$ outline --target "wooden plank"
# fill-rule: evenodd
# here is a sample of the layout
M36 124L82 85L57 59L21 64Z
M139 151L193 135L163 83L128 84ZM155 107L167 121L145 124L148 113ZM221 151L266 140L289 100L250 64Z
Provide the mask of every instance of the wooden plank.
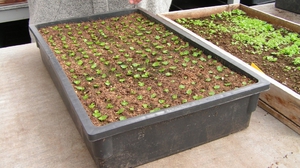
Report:
M287 126L299 134L300 134L300 126L296 124L288 118L283 114L274 109L265 103L264 101L260 100L259 99L258 106L260 107L266 111Z

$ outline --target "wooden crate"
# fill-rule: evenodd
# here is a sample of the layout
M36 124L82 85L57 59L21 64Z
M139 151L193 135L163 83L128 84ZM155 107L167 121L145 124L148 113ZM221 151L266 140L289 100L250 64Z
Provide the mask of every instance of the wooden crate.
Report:
M250 71L255 71L266 79L271 83L269 91L264 92L260 94L260 99L259 106L268 112L295 131L300 134L300 95L268 76L258 71L246 63L215 45L199 36L191 31L185 28L174 21L175 19L184 18L196 18L205 17L225 11L230 11L236 9L241 9L249 15L270 23L274 25L277 25L285 27L295 32L300 33L300 25L278 17L266 13L255 9L250 8L244 5L238 4L233 4L229 5L224 5L211 7L199 8L187 10L175 11L162 14L159 14L159 16L173 24L174 24L190 34L196 37L201 41L205 43L209 46L215 48L219 48L220 52L225 53L227 56L235 59L241 63L241 65L246 66Z

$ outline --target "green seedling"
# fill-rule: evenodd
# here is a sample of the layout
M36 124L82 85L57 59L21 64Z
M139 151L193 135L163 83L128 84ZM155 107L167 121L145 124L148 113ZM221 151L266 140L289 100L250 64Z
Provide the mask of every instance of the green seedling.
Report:
M80 60L76 63L80 66L83 65L83 61L81 60Z
M120 108L122 109L119 109L116 113L120 115L121 114L126 110L124 108Z
M215 85L213 88L216 90L220 88L220 85Z
M142 100L143 98L143 96L142 95L138 95L137 98L138 100Z
M163 90L165 93L169 93L169 89L165 89Z
M210 91L209 94L211 96L215 95L215 92L214 91Z
M155 62L151 65L154 67L156 67L160 66L160 62Z
M96 106L95 103L91 103L89 106L90 109L92 109Z
M168 72L164 74L166 75L165 76L169 77L172 76L172 73Z
M165 103L165 100L161 99L160 99L157 101L161 104Z
M79 80L74 80L73 83L77 85L78 85L82 82Z
M156 112L160 110L160 108L154 108L154 109L149 112L151 113Z
M296 65L300 65L300 57L296 57L293 61L293 64Z
M99 110L94 110L93 115L93 116L97 118L101 117L101 112L100 114Z
M203 96L199 95L194 95L193 98L195 100L199 100L203 98Z
M149 105L147 104L142 104L143 108L147 109L148 107L149 109Z
M120 116L119 119L121 121L128 119L124 116Z
M82 97L84 101L85 100L86 100L90 97L86 94Z
M94 63L91 65L91 69L94 69L98 66L96 65L98 64Z
M134 77L135 79L139 79L141 77L140 74L135 74Z
M217 71L222 72L223 71L223 67L221 66L217 66L216 69L217 67Z
M142 87L146 85L145 84L144 82L140 82L139 80L138 85Z
M264 56L263 58L264 60L268 60L270 62L276 62L277 60L277 58L272 56Z
M110 103L108 103L106 107L108 109L112 109L114 106Z
M154 98L158 95L156 93L152 93L150 96L152 98Z
M104 121L109 117L107 115L103 115L97 119L101 120L99 121Z
M129 104L126 100L123 100L121 103L121 105L126 106Z
M88 81L90 81L94 80L94 77L86 77L87 82Z
M108 81L105 81L105 85L108 86L112 85L111 84L110 81L106 80Z
M210 82L211 80L211 78L206 78L205 80L206 82Z
M80 91L86 90L85 89L85 88L81 86L75 86L76 89Z
M186 92L186 94L191 95L192 94L192 90L190 89L189 88Z

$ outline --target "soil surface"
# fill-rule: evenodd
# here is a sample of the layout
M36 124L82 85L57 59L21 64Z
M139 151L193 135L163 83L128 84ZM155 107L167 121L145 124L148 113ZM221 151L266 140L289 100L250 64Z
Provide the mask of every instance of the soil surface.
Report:
M187 18L177 20L175 21L202 37L249 64L253 63L266 74L299 94L300 94L300 35L292 32L285 28L272 25L258 19L246 16L239 20L233 17L242 17L236 14L230 13L230 17L227 13L222 13L219 15L213 15L209 17L191 19ZM295 58L298 58L297 64L293 62ZM288 49L292 51L285 51L289 46L293 46ZM288 53L294 52L293 56ZM247 15L245 13L240 15Z
M116 17L105 20L98 20L86 22L55 25L49 27L41 28L40 32L51 48L54 52L61 66L67 75L92 122L98 126L139 115L154 112L160 109L178 105L242 87L254 83L254 81L244 75L233 71L217 60L214 56L206 55L199 49L191 45L172 32L165 29L163 25L154 23L138 13L134 13L129 15L120 17Z

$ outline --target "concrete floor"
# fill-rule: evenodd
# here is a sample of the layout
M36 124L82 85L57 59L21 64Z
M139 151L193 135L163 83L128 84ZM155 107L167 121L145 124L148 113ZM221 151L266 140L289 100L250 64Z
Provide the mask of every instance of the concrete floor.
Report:
M39 51L35 44L28 44L0 49L0 143L0 167L3 168L71 168L95 168L96 166L83 142L60 97L41 60ZM263 110L258 107L252 115L249 127L242 131L223 138L200 146L150 163L140 166L140 168L155 168L159 167L172 168L225 167L238 168L243 167L286 168L300 167L300 135L296 133ZM297 17L296 21L300 22L299 15L294 15ZM270 10L273 4L265 8Z

